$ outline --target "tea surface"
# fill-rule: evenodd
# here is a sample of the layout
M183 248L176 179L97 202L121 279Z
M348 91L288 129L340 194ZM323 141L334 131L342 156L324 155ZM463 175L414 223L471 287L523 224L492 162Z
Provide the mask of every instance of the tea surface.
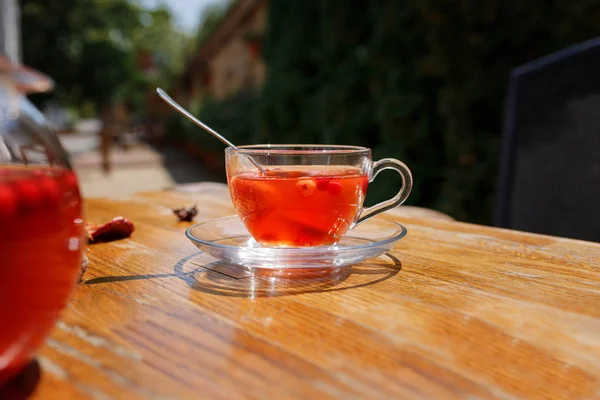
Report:
M271 246L309 246L330 245L339 241L355 221L364 201L368 184L368 175L361 173L359 169L350 167L314 166L304 170L302 166L293 167L288 166L278 168L268 169L266 175L258 172L245 172L229 177L230 192L235 207L246 228L259 243Z

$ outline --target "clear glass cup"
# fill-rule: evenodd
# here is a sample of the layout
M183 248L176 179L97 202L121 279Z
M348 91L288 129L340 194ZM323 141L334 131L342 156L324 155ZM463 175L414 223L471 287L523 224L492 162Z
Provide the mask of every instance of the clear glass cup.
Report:
M327 145L252 145L225 149L228 185L233 203L241 220L255 240L264 246L289 247L324 246L336 244L352 227L380 213L398 206L404 202L409 195L412 187L412 177L409 168L399 160L388 158L373 162L370 149L357 146ZM373 181L379 172L386 169L396 170L402 178L402 187L393 198L368 208L363 207L369 183Z
M0 58L0 385L21 370L32 358L36 349L43 343L56 321L79 277L83 245L82 205L76 177L71 169L67 156L56 136L50 131L42 114L23 96L28 93L46 91L52 87L51 79L28 68L15 65L5 58Z

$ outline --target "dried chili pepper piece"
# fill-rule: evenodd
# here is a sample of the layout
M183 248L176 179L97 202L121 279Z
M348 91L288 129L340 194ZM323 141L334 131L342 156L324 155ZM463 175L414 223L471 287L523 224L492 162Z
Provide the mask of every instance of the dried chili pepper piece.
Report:
M194 206L187 208L184 207L176 209L173 210L174 213L179 219L181 221L191 222L198 212L197 207L195 204Z
M88 237L90 243L105 242L129 237L135 228L132 222L126 218L119 216L102 225L90 224L86 224L86 230Z

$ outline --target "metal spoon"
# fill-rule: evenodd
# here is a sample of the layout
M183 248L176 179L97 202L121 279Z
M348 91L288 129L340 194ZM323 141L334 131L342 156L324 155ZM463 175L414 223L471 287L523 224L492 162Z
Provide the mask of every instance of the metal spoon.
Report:
M163 89L157 88L156 90L159 96L168 104L173 108L193 122L233 149L238 149L235 145L211 128L199 120L190 113L169 96ZM246 155L249 159L260 171L262 173L266 175L267 173L251 156Z

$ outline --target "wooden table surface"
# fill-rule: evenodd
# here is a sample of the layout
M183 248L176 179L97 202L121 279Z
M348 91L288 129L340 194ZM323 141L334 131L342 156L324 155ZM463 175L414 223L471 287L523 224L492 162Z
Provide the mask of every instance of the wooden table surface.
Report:
M198 251L183 235L188 223L177 222L170 208L198 203L200 211L196 222L234 213L225 187L208 183L188 190L173 190L141 194L129 199L87 199L87 220L99 223L121 214L135 221L136 230L130 239L89 246L88 254L91 264L58 325L37 357L43 372L34 399L156 399L417 399L518 399L529 398L578 399L600 398L600 244L507 231L460 223L431 215L398 210L384 215L404 223L409 233L387 256L333 273L322 271L291 276L250 272L218 264Z

